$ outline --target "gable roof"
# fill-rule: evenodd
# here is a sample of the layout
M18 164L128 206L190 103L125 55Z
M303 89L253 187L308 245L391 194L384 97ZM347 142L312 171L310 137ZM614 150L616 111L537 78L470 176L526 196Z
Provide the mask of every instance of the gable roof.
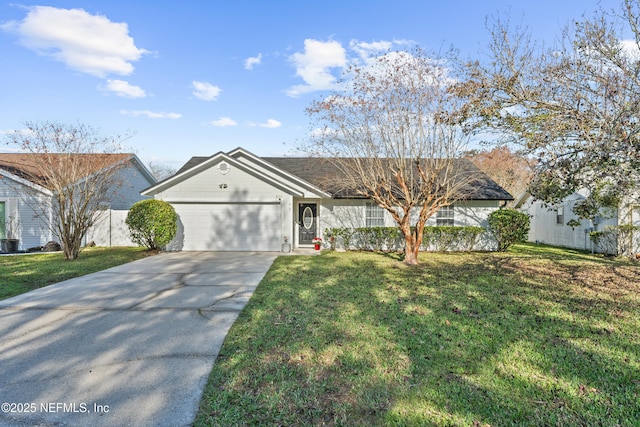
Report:
M331 182L335 182L335 177L343 174L331 159L311 157L258 157L241 149L236 149L229 154L240 152L265 162L273 168L282 171L307 183L334 198L366 198L352 189L338 188ZM467 195L466 200L513 200L513 196L504 189L467 159L457 159L458 165L464 172L474 175L474 180L462 188L461 192ZM220 154L220 153L210 157L198 156L193 157L186 162L174 176L174 178L193 170Z
M135 155L130 153L124 153L108 154L104 153L86 154L77 154L55 153L46 154L34 153L0 153L0 170L3 170L13 175L45 188L52 189L47 184L47 177L42 174L42 169L38 166L43 162L49 161L62 163L71 156L84 170L86 167L86 176L127 161L133 161L152 183L156 181L151 174Z
M181 168L173 175L143 190L141 194L147 196L163 191L168 188L187 179L196 175L212 166L221 162L225 162L259 179L284 191L289 194L297 196L303 196L302 192L286 180L279 179L254 167L258 158L253 158L253 162L249 163L241 161L227 153L219 152L209 157L193 157ZM243 153L249 153L244 150Z
M335 198L365 198L356 193L356 189L337 188L332 182L336 182L335 177L343 174L331 159L308 157L304 158L288 157L265 157L263 159L307 181L329 193ZM513 196L504 189L467 159L456 159L456 166L464 175L473 176L473 180L460 189L461 193L467 195L466 200L513 200Z

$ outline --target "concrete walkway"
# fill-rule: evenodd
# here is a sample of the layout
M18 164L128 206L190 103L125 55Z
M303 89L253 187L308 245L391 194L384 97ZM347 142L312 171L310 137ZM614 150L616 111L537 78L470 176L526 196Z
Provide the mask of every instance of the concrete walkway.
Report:
M272 253L177 252L165 253L97 273L66 281L0 302L0 426L58 426L62 425L121 426L188 426L193 422L204 387L227 332L278 254Z

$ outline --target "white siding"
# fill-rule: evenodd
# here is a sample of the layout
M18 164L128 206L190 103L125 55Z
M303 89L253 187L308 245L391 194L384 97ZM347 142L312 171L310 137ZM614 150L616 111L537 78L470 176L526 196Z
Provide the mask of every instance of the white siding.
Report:
M33 247L43 246L49 241L53 239L48 226L49 219L47 205L48 201L48 197L44 195L37 197L31 195L23 190L23 185L6 177L0 178L0 201L6 202L6 214L7 220L11 215L18 223L19 227L17 238L20 240L19 245L19 250L24 250Z
M283 191L244 171L232 166L226 174L221 174L217 169L215 164L212 167L178 183L168 189L157 194L155 198L171 202L187 201L192 202L207 202L211 201L222 202L258 202L262 201L272 202L283 196Z
M119 170L114 179L115 183L113 192L117 194L111 199L110 208L116 210L123 210L128 209L136 202L150 197L142 197L140 192L155 183L148 179L146 175L135 166L130 165Z
M328 228L348 227L352 228L365 227L365 207L368 200L362 200L334 199L328 200L326 199L322 201L320 212L321 230ZM474 226L487 227L488 223L487 219L490 213L500 208L500 201L467 201L454 204L454 226ZM397 225L389 212L385 211L385 226L392 227ZM436 214L427 220L427 226L436 226ZM417 215L417 210L412 213L412 222L415 222Z
M167 249L174 250L279 250L285 236L292 242L293 207L292 197L284 191L237 167L231 165L226 173L222 173L217 169L218 164L212 164L211 167L157 194L155 198L171 202L179 216L178 234Z
M573 212L574 206L585 198L581 194L575 193L556 206L550 207L545 206L539 201L533 201L531 197L522 205L521 210L531 216L531 226L528 240L532 242L585 250L592 250L592 244L589 235L590 231L604 230L608 226L614 226L618 224L617 214L610 218L601 218L595 226L588 220L580 220ZM557 223L557 206L563 206L564 218L562 225ZM580 221L580 226L572 227L566 224L572 220Z
M49 207L50 197L45 195L35 196L33 190L27 191L23 184L2 176L0 180L0 200L7 203L7 217L12 216L17 219L19 226L18 240L20 240L19 249L23 250L44 245L51 240L60 240L51 231L49 225L51 220ZM111 200L111 207L120 210L127 209L134 203L144 198L140 195L140 191L153 183L136 166L130 165L119 171L116 180L118 184L116 190L118 194ZM98 245L107 245L111 238L113 245L129 245L133 245L128 236L128 230L124 224L124 218L120 218L121 214L116 214L118 219L113 222L110 227L104 220L88 233L87 241L95 240Z

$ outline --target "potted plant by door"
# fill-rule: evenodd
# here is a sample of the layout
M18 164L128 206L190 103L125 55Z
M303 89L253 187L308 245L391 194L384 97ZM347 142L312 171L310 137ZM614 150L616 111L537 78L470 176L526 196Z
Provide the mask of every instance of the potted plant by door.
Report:
M318 237L315 237L312 241L312 242L314 245L314 249L319 251L322 243L322 238Z

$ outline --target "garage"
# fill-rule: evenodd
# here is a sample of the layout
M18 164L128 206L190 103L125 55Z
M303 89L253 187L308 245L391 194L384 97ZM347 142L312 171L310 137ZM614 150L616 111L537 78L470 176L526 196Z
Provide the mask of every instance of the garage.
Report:
M178 225L178 234L174 240L175 249L180 250L207 251L279 251L281 246L281 206L278 202L246 203L175 203L171 203L179 216Z

